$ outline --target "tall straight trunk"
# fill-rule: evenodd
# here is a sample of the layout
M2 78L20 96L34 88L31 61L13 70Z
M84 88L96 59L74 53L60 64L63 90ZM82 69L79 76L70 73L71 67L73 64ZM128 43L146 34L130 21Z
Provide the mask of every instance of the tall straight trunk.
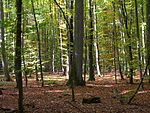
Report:
M94 3L93 7L94 17L94 28L95 36L94 34L95 38L94 37L95 40L94 42L95 50L96 64L96 67L98 76L101 76L100 68L99 61L99 54L98 41L97 28L97 20L96 7L96 0L94 0L94 2L92 3Z
M63 64L63 44L62 46L63 42L63 32L61 31L63 31L60 27L60 32L59 30L60 34L59 37L60 35L60 40L59 38L60 42L60 59L61 71L63 72L64 71ZM60 26L63 24L62 15L60 11L59 12L59 18Z
M74 29L74 52L75 58L73 59L75 62L76 75L76 79L75 81L76 85L84 85L83 79L82 76L82 72L83 56L83 46L84 30L84 20L83 22L84 18L84 0L75 0L75 14Z
M116 61L116 38L115 40L116 36L116 29L115 16L116 9L115 4L116 3L112 2L113 8L113 14L114 12L113 19L113 43L114 57L114 69L115 81L117 84L117 74L116 73L117 69L115 68L117 68L116 63L117 59Z
M119 53L119 48L117 47L116 49L117 59L119 71L121 79L122 81L124 79L122 69L120 60Z
M54 65L55 61L54 63L55 55L54 56L55 52L54 54L55 50L54 52L55 47L54 49L55 43L54 44L55 40L55 28L53 26L51 33L52 31L51 43L52 41L51 46L52 46L51 49L51 64L52 68L51 66L52 72L53 74L55 71L55 63Z
M149 75L150 77L150 0L146 0L146 16L147 22L146 20L147 34L147 42L146 47L147 45L146 49L147 47L147 62ZM150 84L150 80L149 78L149 82Z
M22 0L16 0L16 8L17 20L16 18L17 22L17 26L16 30L17 28L16 35L16 41L15 56L15 74L17 78L17 85L19 93L18 104L19 113L23 113L23 92L22 79L21 64L21 31L22 33L21 29L22 17L21 18L22 13L21 15L22 11Z
M0 29L0 35L1 33L0 37L1 41L2 39L1 46L2 60L3 70L6 80L6 81L10 81L11 80L8 69L8 62L5 48L5 41L4 37L5 39L4 34L4 13L3 4L3 0L0 0L0 19L1 23L0 24L1 24Z
M136 21L136 31L137 37L138 43L137 41L138 45L138 57L139 65L140 77L141 81L142 79L142 71L141 58L141 50L140 52L141 46L140 37L139 26L139 22L138 13L138 9L136 8L138 8L137 4L137 0L134 0L135 5L135 9Z
M34 17L35 24L36 28L37 37L38 45L38 52L39 58L40 68L41 78L42 84L42 88L44 86L43 73L42 68L42 64L41 51L40 37L40 34L37 21L35 13L34 5L33 0L31 0L33 13Z
M125 27L126 34L129 40L128 50L129 54L129 64L130 78L130 83L133 84L133 63L132 65L133 59L132 46L131 37L130 30L128 26L128 16L125 4L125 0L123 1L124 2L120 1L122 13L123 15Z
M72 77L74 76L72 72L73 70L73 47L74 49L73 45L74 47L73 42L73 0L67 0L67 4L66 2L67 6L68 11L69 9L70 15L68 17L69 25L67 25L68 31L67 29L68 43L68 49L69 63L69 81L73 82L72 81Z
M143 18L145 18L144 14L143 1L144 0L140 0L141 13L142 19L142 33L141 31L142 35L142 46L145 50L145 27L144 22L145 24L145 19ZM142 61L144 66L146 64L145 53L145 51L142 56Z
M89 80L95 80L94 74L94 70L93 57L93 41L94 43L93 38L93 29L94 31L93 24L93 18L92 14L93 10L92 5L92 1L90 0L88 0L88 9L89 7L88 12L89 13L88 16L89 24L88 22L89 33L88 37L89 43L88 42L89 55L88 53L89 57Z
M25 26L25 17L24 8L22 8L23 16L23 23L22 27L23 25L22 30L22 58L23 66L24 70L23 68L24 72L25 80L26 85L25 83L26 87L27 87L28 82L27 75L27 69L25 59L25 57L24 48L25 50L24 45L24 40Z

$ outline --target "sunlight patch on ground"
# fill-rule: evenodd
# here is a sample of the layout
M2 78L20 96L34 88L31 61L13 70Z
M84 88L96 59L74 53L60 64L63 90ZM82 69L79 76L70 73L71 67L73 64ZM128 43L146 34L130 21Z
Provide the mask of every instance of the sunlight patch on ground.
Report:
M147 91L139 91L138 94L149 93L150 93L150 90L145 90Z
M61 81L66 79L66 77L64 76L60 77L62 76L44 76L44 80L54 80Z
M109 88L114 86L112 85L101 85L91 84L87 84L87 86L100 87L104 87Z
M45 92L49 93L61 93L65 91L66 90L50 90Z

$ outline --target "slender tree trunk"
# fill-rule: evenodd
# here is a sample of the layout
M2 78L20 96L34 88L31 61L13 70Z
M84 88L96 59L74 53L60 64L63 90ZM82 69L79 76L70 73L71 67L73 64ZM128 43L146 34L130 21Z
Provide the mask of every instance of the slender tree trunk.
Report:
M84 24L85 22L84 26L85 30L84 28L85 32L84 43L84 66L83 69L84 67L83 73L84 75L84 79L83 79L86 84L86 82L87 68L87 56L88 58L87 49L88 51L87 44L88 39L87 41L88 33L88 29L87 25L88 21L87 23L86 18L83 20L85 21ZM84 3L84 10L87 10L87 1L85 0ZM86 17L87 14L88 13L84 12L84 17Z
M34 17L35 24L36 28L37 35L38 45L38 52L40 65L40 71L41 75L42 87L44 86L43 73L42 68L42 64L41 51L40 37L40 34L37 21L36 18L34 6L33 0L31 0L33 13Z
M147 34L147 42L146 47L147 45L146 49L147 47L147 62L149 75L150 77L150 59L149 61L150 57L150 0L146 0L146 16L147 22L146 20ZM149 82L150 84L150 80L149 78Z
M64 71L63 64L63 35L62 37L63 33L62 31L64 30L60 28L60 59L61 69L62 73ZM59 15L60 27L63 23L62 18L62 15L60 11L59 10Z
M96 0L94 0L93 10L94 14L94 25L95 39L94 44L95 48L95 52L96 62L96 67L98 76L101 76L100 68L99 61L99 54L98 41L97 28L97 20L96 7Z
M112 3L113 7L113 11L114 15L113 16L113 42L114 56L114 68L115 80L116 84L117 82L117 74L116 73L117 69L115 68L117 68L116 63L117 59L116 61L116 39L114 38L118 37L116 35L116 29L115 16L116 6L115 8L115 3L114 2Z
M93 41L94 43L93 38L93 29L94 31L93 24L93 18L92 14L93 10L92 5L92 1L90 0L88 0L88 6L89 10L88 8L89 13L88 16L89 24L88 22L89 26L88 24L89 32L89 36L88 40L89 40L88 46L89 50L89 80L92 80L90 81L95 80L94 74L94 70L93 55Z
M24 72L25 79L26 87L27 87L28 82L27 73L27 69L25 61L24 50L24 39L25 25L25 20L24 11L22 7L23 17L23 21L22 34L22 58L23 66L24 70L23 68Z
M137 0L134 0L135 6L136 22L136 31L137 37L138 43L137 41L138 45L138 57L139 65L140 77L141 81L142 79L142 67L141 60L142 62L141 57L141 50L140 52L141 46L140 37L139 26L139 22L138 13L138 9L136 8L138 8L137 4Z
M144 22L145 24L145 20L144 17L145 19L144 14L143 1L144 0L140 0L141 13L142 19L142 33L141 31L142 35L142 46L145 50L145 27ZM146 61L145 57L145 55L146 57L145 52L143 52L142 59L143 65L147 64L146 63Z
M8 64L6 52L5 47L4 31L4 13L3 4L3 0L0 0L0 22L1 20L0 25L1 23L0 30L0 39L2 40L1 45L2 60L3 70L6 80L6 81L10 81L11 80L8 69Z
M21 64L21 27L22 19L21 17L22 13L21 15L22 11L22 0L16 0L16 8L17 20L16 18L17 22L17 26L16 30L17 28L16 35L16 41L15 56L15 72L17 79L17 85L19 93L18 104L19 113L23 113L23 92L22 79Z
M51 40L52 44L51 42L52 45L51 50L51 64L52 68L51 66L52 70L52 73L56 72L55 71L55 62L54 61L55 57L54 53L55 55L55 49L54 51L55 47L54 49L55 43L55 28L53 26L52 31L52 36Z
M132 65L133 59L132 46L131 37L128 25L128 16L126 8L125 3L125 0L124 1L124 2L120 1L122 13L123 14L124 22L125 26L126 34L129 40L128 50L129 54L129 63L130 77L130 83L133 84L133 63Z
M74 76L75 76L73 72L74 71L73 66L74 66L73 63L73 53L74 49L73 40L73 0L66 0L66 9L69 11L70 15L68 15L67 20L68 18L68 23L66 24L67 28L67 34L66 32L68 41L67 43L69 44L67 44L68 50L68 54L69 68L69 75L68 79L69 77L67 85L68 83L68 85L72 85Z

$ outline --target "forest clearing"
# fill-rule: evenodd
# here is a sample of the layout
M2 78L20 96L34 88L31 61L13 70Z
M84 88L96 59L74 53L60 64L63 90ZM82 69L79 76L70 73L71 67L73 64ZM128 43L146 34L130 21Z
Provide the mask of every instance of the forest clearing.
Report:
M150 87L146 80L145 82L144 80L144 90L140 89L131 103L132 104L127 104L128 99L134 94L130 91L135 91L139 83L139 79L135 79L135 84L128 84L127 79L125 80L118 80L118 82L116 85L114 78L113 73L108 73L103 77L99 77L97 76L95 81L87 81L86 86L81 86L75 87L75 102L72 101L71 97L72 95L71 90L68 86L64 85L66 84L65 76L58 75L53 75L45 74L47 75L45 79L47 78L50 80L45 81L45 86L41 87L40 83L35 81L33 77L29 79L28 87L23 86L25 87L23 88L24 94L24 109L25 113L149 113L150 109ZM17 107L17 101L18 95L17 88L15 88L15 82L8 82L0 81L0 88L3 88L2 93L3 91L3 94L0 98L0 113L16 113ZM93 103L87 104L82 103L83 98L88 98L91 97L100 97L101 102L99 103ZM118 96L120 95L124 96L124 101L125 102L121 101L121 97ZM114 92L117 88L118 92ZM114 94L117 93L119 94Z

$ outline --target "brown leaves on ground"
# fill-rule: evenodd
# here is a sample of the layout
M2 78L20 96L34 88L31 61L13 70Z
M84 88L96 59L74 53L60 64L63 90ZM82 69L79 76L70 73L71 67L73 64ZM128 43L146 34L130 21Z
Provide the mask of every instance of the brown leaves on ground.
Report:
M115 84L115 81L113 80L113 76L109 74L110 75L106 75L103 77L96 77L96 81L91 81L93 82L88 81L85 87L76 87L75 90L75 102L71 102L71 89L65 85L65 83L64 79L60 79L61 78L63 78L63 77L56 75L49 75L50 78L55 78L55 82L47 82L45 86L40 88L40 84L32 80L29 81L29 83L28 87L24 87L24 108L26 113L149 113L150 109L150 86L149 84L145 82L144 86L144 90L140 90L133 100L131 105L126 104L131 95L131 94L128 93L135 91L138 85L137 83L132 85L127 83L126 80L120 81L122 80L118 80L118 84ZM17 89L16 89L14 84L10 85L11 84L7 85L1 85L0 87L3 88L2 93L3 91L3 95L0 96L0 113L6 113L6 109L13 113L17 108L17 102L18 94ZM86 104L82 104L82 99L86 97L95 97L93 96L102 98L101 99L101 103ZM115 89L116 91L117 98L113 98L115 94L114 91ZM125 102L122 103L120 99L124 98ZM59 81L57 81L57 77L58 79L59 77Z

